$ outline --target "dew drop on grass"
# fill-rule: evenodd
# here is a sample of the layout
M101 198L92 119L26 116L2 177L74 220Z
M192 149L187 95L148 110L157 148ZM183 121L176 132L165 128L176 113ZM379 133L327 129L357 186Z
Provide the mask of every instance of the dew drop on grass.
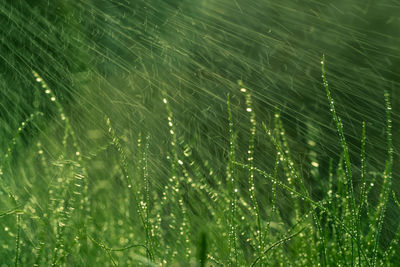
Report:
M312 140L310 140L309 139L308 144L313 147L314 146L317 144Z

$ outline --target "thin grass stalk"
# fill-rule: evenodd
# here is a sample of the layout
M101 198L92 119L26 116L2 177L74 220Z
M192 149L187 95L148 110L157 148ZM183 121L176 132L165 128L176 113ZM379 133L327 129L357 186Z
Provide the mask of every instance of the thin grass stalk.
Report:
M115 131L112 127L110 119L106 117L106 123L113 143L120 155L121 159L121 170L131 192L131 195L136 205L137 211L145 231L146 232L148 231L147 226L148 228L145 217L145 212L140 204L138 200L138 197L135 191L135 189L132 185L132 179L130 175L129 174L126 154L121 145L118 137ZM153 260L153 255L151 255L151 260Z
M178 142L177 133L174 122L173 115L171 108L168 101L166 92L162 90L163 97L163 101L165 105L168 116L168 122L170 130L170 135L172 139L171 144L172 155L171 164L171 168L172 176L171 178L173 195L177 196L177 201L182 215L182 219L181 226L177 227L180 231L179 240L184 239L183 242L185 249L187 260L190 260L191 250L189 247L190 239L190 234L188 228L188 221L186 208L184 204L184 197L182 193L182 186L180 178L178 176L179 166L183 165L183 161L179 159L177 147Z
M229 266L237 266L238 261L237 240L237 224L236 220L237 198L238 190L237 186L236 169L236 165L232 164L235 162L235 139L233 127L233 121L229 93L227 99L228 114L229 126L229 142L230 148L229 153L228 172L227 174L231 189L230 208L231 217L230 220L229 243Z
M300 176L295 167L294 161L292 160L290 151L284 128L282 122L280 118L279 113L275 113L274 119L277 132L277 136L276 140L279 140L277 147L282 155L283 160L287 167L285 168L288 173L291 177L288 178L289 184L295 188L296 188L296 184L293 182L297 181L300 185L305 194L309 196L309 194L303 181ZM314 211L313 216L318 232L320 236L320 243L322 247L322 256L321 254L323 267L327 264L326 247L325 237L320 220L320 216L318 216ZM295 198L294 203L294 207L296 220L299 220L300 203L298 198Z
M274 243L261 253L264 255L268 253L269 251L282 244L290 240L294 237L301 233L304 229L303 227L302 229L301 229L293 234L285 237L280 240ZM252 267L255 266L256 263L262 259L259 257L257 257L253 262L251 265Z
M280 161L284 163L286 163L287 168L294 177L296 181L299 181L301 188L302 189L304 193L303 194L309 199L311 199L307 189L305 185L302 180L301 180L297 171L294 167L294 164L289 155L284 150L281 145L273 136L271 132L264 123L262 123L264 130L269 137L276 149L280 156ZM326 249L324 237L322 230L322 227L320 227L320 222L316 222L317 228L320 232L322 248L322 253L323 264L326 265L327 260L326 253ZM294 186L296 185L293 182L289 181L289 185L293 186L293 190L295 190ZM319 220L317 215L316 212L313 216L315 220ZM295 206L296 210L300 208L298 204L297 206ZM277 127L281 128L283 126L279 126L279 122ZM290 195L295 196L292 191ZM278 119L280 118L278 117L274 117ZM295 204L297 203L296 201Z
M107 246L102 242L95 240L92 236L88 235L88 238L95 244L106 252L110 259L113 265L114 266L118 266L117 262L112 255L111 252L119 252L127 250L132 248L141 247L145 249L147 253L148 256L151 257L150 254L151 253L148 247L144 245L140 244L135 244L131 245L121 248L114 249ZM142 263L146 263L149 266L155 266L154 264L147 259L145 262L142 258L138 258Z
M263 253L264 247L262 234L261 221L258 203L256 198L255 191L254 172L253 168L254 156L254 146L256 130L256 122L254 109L252 103L251 95L246 88L240 88L241 92L245 93L246 101L246 110L250 115L250 122L251 126L250 129L250 133L248 153L248 163L249 167L248 172L250 190L250 196L252 203L255 214L256 212L257 229L258 247L257 249L259 253L260 261L260 265L263 266Z
M148 170L148 153L149 149L150 137L148 134L145 139L145 141L143 153L143 171L144 187L145 211L145 220L147 225L146 230L146 245L149 249L151 251L150 255L154 255L153 240L153 229L150 220L150 184ZM152 260L151 257L150 260Z
M10 142L8 143L6 151L1 162L0 163L0 186L2 190L8 194L8 195L16 206L19 206L17 199L14 193L6 184L2 176L3 176L3 168L6 164L7 161L10 160L13 151L17 142L17 139L19 136L28 125L31 124L34 119L40 116L44 116L42 112L36 112L31 114L30 115L30 116L22 122L21 123Z
M273 183L272 186L272 192L271 209L271 213L267 222L267 225L264 234L264 243L266 243L270 228L271 221L276 211L276 183ZM274 168L274 172L273 176L276 181L277 178L278 168L280 160L280 154L278 151L277 153Z
M76 158L77 165L75 166L77 170L75 177L75 187L72 193L71 203L74 203L79 197L79 210L84 213L82 224L79 232L81 243L80 250L86 253L88 251L86 238L87 226L87 222L90 217L90 209L88 201L88 184L87 180L88 174L83 161L82 154L82 149L81 149L76 136L68 116L67 117L63 107L57 98L53 91L36 71L32 70L32 73L36 80L41 86L45 94L49 97L50 101L54 103L57 108L60 119L64 122L65 132L64 137L62 142L66 151L67 142L69 135L72 139L72 145L75 151L74 157ZM64 231L62 228L58 235L56 247L52 265L58 262L57 255L58 248L62 245L60 241L63 237ZM68 220L69 219L74 208L73 205L69 205L70 212L65 212L63 225L66 225Z
M397 250L400 239L400 224L399 224L395 233L394 237L390 242L388 247L384 253L382 261L382 263L380 264L385 265L383 264L389 265ZM400 203L396 196L395 192L393 190L392 192L392 196L395 203L398 208L400 209Z
M357 213L357 229L358 227L357 234L358 258L358 262L359 266L362 266L362 261L360 256L361 242L361 238L360 236L362 232L361 229L361 215L367 195L366 194L366 158L365 154L366 134L366 125L364 121L362 124L361 152L361 186L360 201Z
M350 208L352 215L350 219L352 226L352 231L356 232L358 237L360 236L358 229L355 222L357 217L353 185L353 180L351 166L350 156L348 146L345 137L343 129L343 125L340 117L337 115L335 107L333 98L332 98L328 83L326 76L325 67L325 55L323 55L321 65L323 84L324 88L325 88L329 104L333 119L336 125L336 128L338 132L343 152L345 163L345 174L349 188L348 189L348 195L350 199ZM354 266L353 243L351 240L352 253L351 264ZM357 247L359 243L360 243L357 238ZM358 248L358 252L362 249ZM361 257L361 255L358 256Z
M79 144L74 130L72 126L69 118L66 114L63 107L56 97L53 91L41 77L36 71L32 71L33 75L36 79L37 82L41 84L45 94L49 97L50 101L56 105L61 120L64 121L65 129L65 133L63 141L63 145L65 146L69 135L72 139L72 145L75 150L75 155L76 159L79 164L79 168L82 172L83 178L87 178L88 177L86 169L83 163L82 153L82 149L81 149ZM77 181L80 185L82 182L82 189L78 189L85 195L81 198L80 205L80 209L87 214L89 214L89 206L87 200L88 185L86 179L82 179L82 181ZM84 223L84 229L86 226L86 220Z
M284 128L281 121L279 113L277 109L274 116L274 123L276 136L274 142L276 142L275 148L276 148L282 159L282 164L288 180L290 186L296 189L296 182L301 184L302 189L306 192L306 188L296 169L293 161L291 155ZM300 209L299 200L294 197L294 204L295 220L299 220L299 215Z
M21 214L17 213L16 218L17 231L16 238L16 247L14 267L18 267L19 263L20 253L20 241L21 223Z
M388 153L384 172L381 198L378 206L379 212L373 250L372 255L372 262L373 266L376 266L377 257L379 242L383 224L385 218L385 214L390 191L392 175L393 155L392 137L392 133L391 106L388 92L385 92L384 97L385 95L386 113L386 122L387 152Z

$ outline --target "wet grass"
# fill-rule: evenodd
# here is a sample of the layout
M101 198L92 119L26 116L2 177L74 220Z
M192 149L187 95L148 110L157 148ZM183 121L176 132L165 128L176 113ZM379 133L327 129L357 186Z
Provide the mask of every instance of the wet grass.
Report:
M353 168L358 164L352 164L344 132L345 127L336 110L327 79L324 57L322 63L322 84L325 89L342 152L337 166L330 165L328 176L305 177L292 158L279 111L274 116L274 128L270 130L262 120L262 127L258 127L258 122L251 99L251 92L239 83L237 94L244 98L243 108L249 116L247 155L238 155L236 125L232 115L230 97L227 102L226 113L228 120L226 133L230 138L226 147L225 178L215 174L204 158L194 157L195 151L180 136L168 98L164 93L162 100L167 116L169 150L167 154L166 176L149 175L148 163L151 138L145 134L138 134L136 156L127 154L126 147L109 118L104 121L108 133L109 145L98 150L98 154L115 152L115 160L103 175L108 178L100 187L89 180L90 161L98 155L87 157L80 152L73 126L46 82L35 71L32 78L36 80L43 94L58 109L60 125L64 132L59 141L62 148L57 158L49 159L41 146L47 141L38 139L36 154L28 157L28 164L38 164L34 168L42 171L38 177L46 186L41 195L28 192L28 198L19 197L6 182L13 172L2 173L2 188L13 208L1 212L3 223L3 248L11 252L4 259L17 265L50 266L103 264L114 265L207 265L256 266L260 265L329 266L335 265L368 266L395 265L400 231L396 232L388 246L380 242L382 230L385 224L388 203L392 195L399 205L391 186L393 158L390 94L385 93L387 154L385 169L374 175L382 180L378 198L373 200L370 196L375 184L367 173L365 145L367 141L366 124L362 126L360 165L360 183L355 184ZM269 139L273 149L264 152L275 154L276 158L273 169L263 171L254 164L254 151L258 129L263 131L259 138ZM19 136L32 121L42 119L32 114L17 130L3 159L8 160L20 140ZM307 185L307 180L314 181L324 179L317 199L311 192L317 185ZM282 211L283 203L291 207L289 211ZM303 163L318 168L318 162Z
M0 5L0 266L397 266L400 261L399 249L400 225L397 219L400 210L398 186L398 92L398 3L388 0L367 3L349 0L332 3L258 0L214 1L159 0L147 1L65 1L57 5L46 0L5 0Z

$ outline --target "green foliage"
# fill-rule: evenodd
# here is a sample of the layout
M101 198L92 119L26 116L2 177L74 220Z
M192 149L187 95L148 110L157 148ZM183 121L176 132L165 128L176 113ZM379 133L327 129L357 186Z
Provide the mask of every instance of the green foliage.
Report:
M355 0L334 2L251 0L220 1L110 0L88 1L4 0L0 4L0 263L6 266L350 266L397 266L399 262L400 224L396 219L400 211L398 184L398 111L399 62L397 4L390 0L363 3Z

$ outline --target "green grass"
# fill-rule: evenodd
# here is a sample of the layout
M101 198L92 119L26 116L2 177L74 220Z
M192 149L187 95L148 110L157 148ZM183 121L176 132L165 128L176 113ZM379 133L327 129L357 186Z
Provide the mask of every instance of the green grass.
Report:
M400 213L398 182L398 86L398 3L390 0L367 3L351 0L328 3L260 0L212 1L161 0L147 1L61 1L56 5L45 0L0 2L0 266L398 266L400 261L400 225L397 218Z
M323 84L338 133L338 144L342 147L341 159L337 167L331 166L329 187L323 185L319 200L314 199L303 179L323 179L323 177L303 177L293 160L279 113L274 116L275 128L271 130L263 123L264 133L262 137L271 140L274 149L269 152L277 155L274 169L261 171L253 162L257 122L250 91L241 87L245 100L244 107L249 115L248 136L248 150L243 163L236 159L244 158L237 154L237 139L229 95L227 109L228 124L226 132L230 141L226 148L229 153L225 163L226 177L215 176L206 161L192 157L190 146L178 136L173 113L166 94L163 99L168 117L170 150L167 154L170 163L164 185L159 187L149 174L148 165L150 138L139 133L137 144L137 157L130 158L125 151L125 147L108 117L106 121L111 146L100 149L99 154L115 148L117 155L114 167L108 171L115 178L101 189L106 192L110 186L120 187L118 195L112 196L110 208L120 210L120 216L114 217L113 212L102 206L98 209L92 201L92 197L97 197L95 183L90 190L87 171L90 167L90 159L86 160L81 154L73 128L61 105L43 79L35 71L33 76L59 112L59 120L64 123L64 136L59 138L63 148L56 160L48 160L38 142L38 155L32 156L30 160L40 160L44 181L48 181L48 191L39 197L29 193L28 200L21 200L6 183L3 174L2 185L14 209L1 212L2 221L16 220L16 228L7 229L9 236L5 238L5 243L15 239L14 258L15 265L50 265L54 266L106 261L115 266L129 264L157 265L162 264L189 264L205 266L207 261L212 265L274 265L281 264L330 266L336 264L365 266L392 265L400 234L395 235L388 247L379 242L391 193L393 156L390 95L385 93L387 153L386 167L378 177L383 179L378 199L370 201L369 194L373 185L366 182L366 126L363 122L361 142L361 182L356 193L349 150L344 133L344 126L336 110L327 81L324 57L322 63ZM36 118L33 114L17 131L3 159L10 158L24 128ZM279 203L283 201L292 206L288 217L282 219ZM265 198L260 193L258 186L269 188L273 198ZM101 225L106 222L108 227L102 230ZM123 241L125 235L133 237Z

